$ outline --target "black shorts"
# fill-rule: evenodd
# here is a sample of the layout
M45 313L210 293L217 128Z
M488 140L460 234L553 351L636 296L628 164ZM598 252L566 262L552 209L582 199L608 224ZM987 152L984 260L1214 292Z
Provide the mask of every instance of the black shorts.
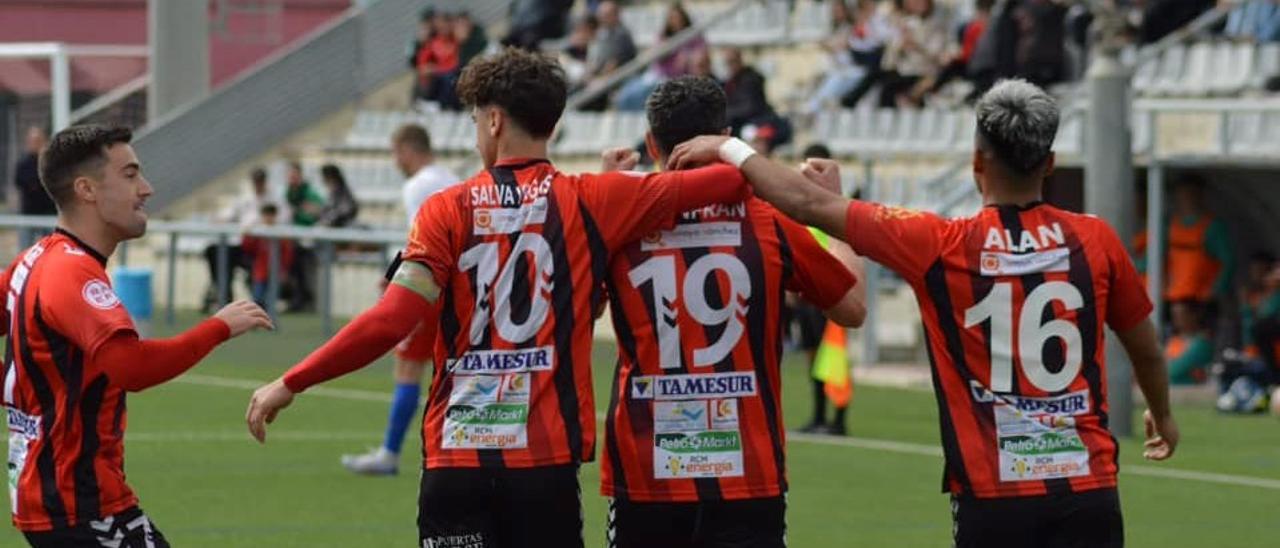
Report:
M114 515L95 521L69 528L40 532L23 532L27 540L33 548L72 548L95 547L140 548L169 548L168 542L145 514L136 506Z
M800 349L806 351L814 351L820 346L825 330L827 319L821 310L805 302L802 302L791 308L792 319L795 323L799 334L798 340Z
M1121 548L1124 543L1121 509L1117 489L1111 488L1074 493L1054 494L1041 496L992 499L980 499L964 496L952 497L954 547L959 548L981 547L986 548Z
M577 464L559 466L519 469L463 469L457 468L424 470L421 477L418 520L419 546L423 548L535 548L550 547L583 548L581 499Z
M785 500L784 496L771 498L697 503L649 503L610 499L607 536L609 548L786 548Z

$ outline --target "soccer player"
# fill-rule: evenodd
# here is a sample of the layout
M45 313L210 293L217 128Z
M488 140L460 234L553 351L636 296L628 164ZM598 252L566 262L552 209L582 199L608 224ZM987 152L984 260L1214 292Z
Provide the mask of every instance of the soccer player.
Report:
M141 341L103 269L118 243L144 235L146 225L145 201L153 192L132 149L129 129L88 125L71 127L58 133L39 158L40 179L58 209L58 229L25 251L0 276L0 285L8 295L0 323L8 339L2 377L9 430L9 494L14 524L35 547L103 546L168 547L163 536L139 508L137 498L125 482L123 448L126 391L139 391L165 382L189 369L220 343L255 328L270 328L270 318L256 305L244 301L231 304L182 335L169 339Z
M382 445L364 454L342 456L343 466L356 474L379 475L392 475L397 473L400 453L407 430L418 408L422 376L433 349L435 332L433 327L420 326L395 348L394 378L396 382ZM402 190L403 203L408 217L408 226L412 226L420 206L428 197L459 182L459 178L445 166L435 163L429 134L425 128L416 124L407 124L397 129L392 136L392 151L396 165L408 179Z
M652 175L625 173L574 176L560 173L546 160L548 140L566 104L567 87L561 67L541 54L511 49L470 62L456 88L475 119L477 146L486 168L465 182L435 194L423 205L411 230L405 252L382 299L280 379L256 391L245 416L251 432L261 441L268 423L305 388L363 366L392 347L419 324L438 326L434 374L424 418L424 461L419 500L419 544L427 546L538 547L582 547L578 465L594 457L595 421L590 368L593 320L611 255L625 244L674 223L676 212L742 199L747 187L739 172L728 165Z
M866 318L860 288L855 288L857 259L843 241L835 244L845 263L826 251L807 230L757 198L712 205L680 215L673 229L656 232L623 248L610 262L608 287L613 323L618 336L618 364L606 420L601 490L610 500L608 537L617 548L678 547L785 547L785 438L780 398L781 314L786 290L794 290L842 325L856 327ZM716 81L706 77L683 77L660 84L646 101L650 128L645 140L651 156L662 162L676 144L697 136L728 134L725 94Z
M741 167L757 194L797 220L843 237L859 253L901 274L916 292L926 331L946 462L943 489L951 493L956 546L1122 546L1123 533L1116 477L1117 442L1108 430L1104 324L1114 330L1133 364L1135 376L1147 402L1145 458L1161 461L1172 456L1180 436L1169 405L1166 369L1149 314L1153 308L1124 245L1110 226L1096 217L1064 211L1041 202L1042 184L1055 166L1052 148L1060 113L1053 98L1034 85L1016 79L998 84L978 101L973 174L986 206L974 216L950 221L928 213L841 198L750 151L744 143L704 137L678 146L667 164L677 166L719 158ZM839 178L834 163L810 162L806 174L818 178Z

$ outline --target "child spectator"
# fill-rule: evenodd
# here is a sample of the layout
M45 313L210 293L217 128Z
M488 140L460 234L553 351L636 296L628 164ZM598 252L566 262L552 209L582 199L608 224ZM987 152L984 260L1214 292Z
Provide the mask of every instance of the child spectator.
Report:
M241 246L245 253L252 258L251 280L252 297L256 303L266 308L267 294L269 289L270 267L270 240L250 235L246 233L242 238ZM294 255L294 242L281 238L278 242L278 261L276 270L277 276L281 276L288 271L293 263ZM279 209L273 204L268 203L262 206L259 213L261 226L276 226Z

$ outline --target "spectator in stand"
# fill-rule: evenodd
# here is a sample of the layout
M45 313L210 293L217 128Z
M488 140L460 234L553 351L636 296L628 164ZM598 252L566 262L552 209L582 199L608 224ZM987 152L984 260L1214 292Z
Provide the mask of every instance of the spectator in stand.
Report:
M459 71L468 64L471 59L483 53L488 46L488 38L483 27L477 26L467 11L463 10L453 16L453 30L455 41L459 45L458 66ZM456 84L456 74L454 81Z
M324 200L303 177L301 164L293 160L289 165L286 195L286 202L292 211L292 224L305 227L315 225L324 206ZM288 312L299 312L309 310L315 302L311 283L314 264L314 256L311 250L299 245L296 248L293 260L288 271L291 292Z
M593 83L603 81L614 71L634 58L637 52L630 32L621 21L617 1L607 0L598 5L596 16L598 24L593 43L589 46L587 81ZM604 110L608 105L608 98L602 95L601 98L584 106L582 110Z
M1199 303L1213 316L1213 305L1229 295L1233 274L1234 256L1230 235L1224 222L1210 214L1204 204L1204 180L1195 175L1183 176L1173 190L1172 209L1168 225L1166 246L1167 278L1164 297L1167 302L1192 301Z
M855 18L850 12L845 0L832 0L830 3L831 35L821 44L827 54L827 69L820 84L806 103L804 114L811 116L832 105L857 85L866 74L865 68L854 61L851 49L851 43L854 38ZM874 4L873 0L858 0L858 7L860 11L863 4Z
M261 223L260 217L263 207L267 205L276 206L279 215L288 218L288 210L281 199L269 191L267 172L261 167L255 167L250 173L250 186L231 204L215 216L216 222L238 224L243 232ZM213 244L205 247L204 254L208 266L210 283L202 304L202 312L209 313L219 307L219 291L216 282L218 278L218 244ZM233 281L238 270L248 272L252 261L245 252L240 242L232 241L227 248L228 271L222 287L225 295L231 300Z
M937 93L947 84L958 77L965 78L969 73L969 65L979 41L986 29L991 10L995 0L976 0L974 17L962 26L960 32L960 49L953 55L948 63L939 74L926 80L925 92L929 94ZM980 95L976 88L966 96L965 103L973 103Z
M1038 86L1045 87L1064 81L1067 77L1066 52L1066 18L1069 0L1024 0L1018 13L1020 30L1017 53L1018 75Z
M713 71L713 66L711 55L709 49L698 53L691 57L690 62L690 75L694 76L715 78Z
M1202 304L1195 301L1180 301L1172 304L1170 309L1173 331L1173 335L1165 342L1165 350L1171 384L1184 385L1203 383L1207 378L1207 370L1214 357L1214 352L1212 338L1206 326L1206 319Z
M767 101L765 90L765 78L755 69L744 62L741 50L734 48L729 48L724 51L724 59L729 75L724 84L727 102L727 118L733 134L755 145L758 152L766 155L775 147L790 141L792 130L790 123L779 115Z
M1280 1L1274 0L1247 0L1237 4L1229 14L1224 34L1228 37L1245 40L1255 40L1261 42L1269 42L1280 41Z
M304 178L302 166L299 161L290 161L288 165L286 194L285 199L292 212L290 219L291 224L302 226L312 226L316 224L316 220L324 205L324 200Z
M588 71L589 48L594 39L597 28L597 23L593 15L585 15L576 21L564 48L560 53L560 64L565 69L567 81L571 92L577 91L585 85Z
M242 247L252 259L251 283L253 300L260 306L267 309L267 299L269 290L270 272L270 240L253 236L247 233L242 236ZM278 259L276 269L278 275L288 272L293 263L295 243L290 240L280 239L278 243ZM277 222L279 211L276 205L268 203L262 206L259 213L260 226L274 226Z
M673 78L690 74L693 58L707 50L707 44L703 35L698 35L669 54L657 60L645 73L630 80L620 89L615 101L617 109L629 111L644 111L646 98L659 84ZM656 47L692 26L692 22L686 10L680 2L671 2L668 7L665 24ZM834 4L841 4L843 0L834 0Z
M885 72L881 78L880 107L885 108L894 108L898 106L923 106L914 88L928 76L938 74L945 60L948 46L948 25L942 9L937 8L933 0L897 0L898 8L896 17L897 37L887 48L884 61Z
M1139 40L1144 44L1154 43L1170 33L1184 26L1215 5L1215 0L1147 0L1141 3L1140 10Z
M327 190L328 200L318 215L316 225L335 228L350 226L358 216L359 206L347 183L343 174L337 166L332 164L324 164L321 169L322 180Z
M861 100L879 81L882 71L882 64L887 45L897 40L897 28L893 23L888 11L881 9L881 4L874 0L859 0L854 15L854 23L848 45L852 61L863 70L864 74L855 85L841 97L841 104L848 108L855 108Z
M25 144L25 154L19 159L14 168L14 181L18 194L20 213L24 215L56 215L57 211L54 203L40 182L38 166L38 157L42 150L47 146L48 140L46 133L41 127L32 126L27 129Z
M502 41L503 46L512 46L532 51L538 50L542 41L549 38L559 38L565 35L568 15L574 0L516 0L512 5L511 27L508 34Z
M422 22L426 27L420 29L420 35L414 55L414 66L417 77L414 94L415 100L433 102L446 109L457 110L462 108L453 91L459 71L459 61L460 49L453 23L449 15L429 8L422 13Z

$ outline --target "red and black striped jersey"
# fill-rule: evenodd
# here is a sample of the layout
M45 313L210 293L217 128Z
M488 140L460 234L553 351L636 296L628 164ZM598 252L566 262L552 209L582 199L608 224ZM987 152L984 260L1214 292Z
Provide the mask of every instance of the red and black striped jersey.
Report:
M603 494L634 501L688 502L773 497L786 492L783 419L780 398L781 318L786 290L796 291L823 310L834 306L857 283L849 269L819 245L808 230L785 217L764 202L754 198L740 203L714 205L682 214L674 229L656 232L623 248L610 262L608 288L619 353L606 422L606 445L602 469Z
M37 531L74 526L117 513L137 504L135 495L126 484L123 466L123 433L126 422L124 391L110 382L104 372L88 358L113 335L134 329L132 321L116 296L104 270L106 258L61 229L27 249L0 277L0 284L6 291L7 330L9 337L5 355L4 404L8 413L9 441L9 492L14 525L22 531Z
M1009 497L1080 491L1116 486L1116 443L1108 428L1104 325L1123 332L1147 318L1153 307L1122 242L1103 220L1038 203L1025 206L989 206L973 217L947 220L926 213L856 201L847 209L847 237L855 250L899 273L915 290L925 327L946 462L943 490L986 498Z
M602 288L610 255L625 243L673 222L682 174L611 173L595 175L567 175L559 172L546 160L501 163L429 198L416 217L403 258L426 265L441 288L434 375L424 418L425 467L530 467L590 461L594 456L595 417L590 368L594 311L603 301Z

